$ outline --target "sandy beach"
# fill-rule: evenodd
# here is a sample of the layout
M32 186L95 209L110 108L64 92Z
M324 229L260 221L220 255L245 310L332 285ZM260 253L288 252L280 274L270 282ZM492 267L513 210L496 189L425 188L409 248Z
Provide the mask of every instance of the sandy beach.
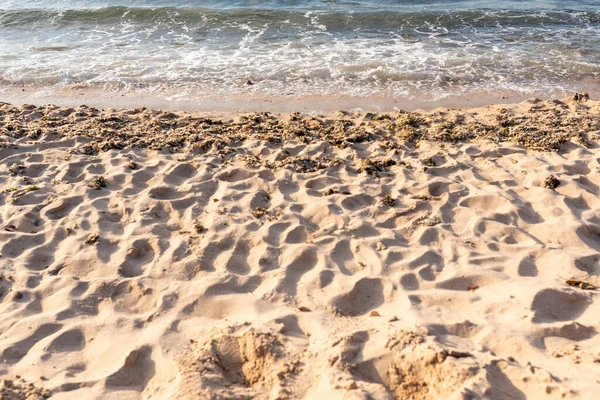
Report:
M471 399L595 399L600 388L600 218L600 102L581 94L561 100L531 99L514 104L417 112L339 112L324 114L217 114L152 110L0 104L0 398L7 399Z

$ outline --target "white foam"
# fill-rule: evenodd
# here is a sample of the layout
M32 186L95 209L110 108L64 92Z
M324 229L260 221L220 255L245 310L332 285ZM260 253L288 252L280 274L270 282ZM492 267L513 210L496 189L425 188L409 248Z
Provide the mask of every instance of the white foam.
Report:
M479 26L473 21L465 21L449 26L440 25L446 18L443 13L422 22L395 14L396 27L392 29L383 15L386 28L382 30L373 25L345 26L344 18L355 22L357 14L341 16L335 21L331 15L313 12L288 16L280 21L250 14L245 21L199 10L183 13L175 9L156 16L156 21L141 21L129 10L123 9L123 14L114 25L46 23L43 29L26 33L12 30L9 35L0 35L0 78L4 85L37 85L41 83L58 88L75 84L86 84L125 91L151 91L169 98L178 98L198 92L226 95L253 93L268 95L333 95L341 93L354 96L375 96L379 95L437 99L484 90L539 94L555 90L578 90L585 78L588 82L600 79L597 66L600 43L600 26L586 23L587 13L565 14L565 20L573 23L554 26L533 26L506 23L506 19L558 18L545 12L510 14L494 11L482 12L476 19L499 20L495 26ZM61 12L54 16L57 21L64 17ZM255 85L245 86L250 79Z

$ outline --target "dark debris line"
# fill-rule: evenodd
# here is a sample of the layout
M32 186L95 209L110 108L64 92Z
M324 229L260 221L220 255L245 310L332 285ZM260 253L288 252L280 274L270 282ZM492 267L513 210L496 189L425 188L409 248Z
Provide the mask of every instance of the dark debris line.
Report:
M185 150L203 154L211 150L222 156L235 155L238 147L248 140L261 140L276 144L294 141L308 143L323 141L337 147L344 148L359 143L379 142L384 149L395 150L404 144L427 140L451 143L485 140L493 142L512 142L534 150L559 151L567 141L575 140L584 145L589 144L587 134L600 130L600 114L579 103L571 104L554 101L539 109L531 109L528 113L516 115L511 110L503 109L496 111L495 117L478 119L472 116L468 120L459 113L451 117L440 114L424 114L402 111L392 114L367 113L357 118L352 118L341 112L333 118L307 116L296 113L285 117L262 113L242 116L233 121L223 121L184 113L180 115L141 108L130 110L104 111L89 107L65 108L29 105L18 107L0 102L0 147L15 147L15 139L26 138L35 140L45 135L57 135L68 138L78 136L90 138L92 142L78 147L77 152L92 155L112 149L135 148L164 149L176 152ZM309 164L315 160L294 160L300 170L315 170L337 161L325 160L322 166ZM263 160L246 160L259 166Z

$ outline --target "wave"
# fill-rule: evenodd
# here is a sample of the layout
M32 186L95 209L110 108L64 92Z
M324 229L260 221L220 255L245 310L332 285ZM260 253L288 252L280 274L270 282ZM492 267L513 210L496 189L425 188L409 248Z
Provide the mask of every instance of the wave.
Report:
M599 6L598 0L504 0L500 2L493 0L127 0L129 7L149 7L153 8L168 7L201 7L217 9L253 8L266 9L332 10L366 10L380 9L393 10L413 8L435 8L452 9L461 8L465 9L484 8L522 9L537 10L568 9L584 10ZM122 0L59 0L51 2L41 2L37 0L0 0L0 8L11 9L91 9L124 5Z
M402 11L381 9L368 11L308 11L247 8L218 9L198 7L138 7L111 6L95 9L24 9L14 10L0 9L0 29L34 27L38 29L74 25L112 25L122 23L146 25L155 24L185 24L189 26L218 27L224 24L239 23L249 23L255 25L268 24L281 27L304 23L312 17L318 16L320 22L330 30L357 29L369 29L392 30L400 27L413 28L429 24L434 24L448 29L459 28L481 28L495 26L556 26L574 24L581 26L600 24L600 11L584 11L570 10L548 11L516 10L493 10L493 9L433 11L411 9Z
M27 85L48 87L66 85L91 85L118 90L141 90L180 95L199 92L221 94L255 91L277 94L347 93L361 95L380 93L407 96L425 91L439 95L476 90L514 91L533 94L537 90L571 89L600 83L600 8L594 7L579 11L572 1L543 0L548 9L519 8L528 1L505 0L499 5L505 9L494 9L489 1L476 1L480 9L465 9L465 3L447 0L379 0L355 2L330 0L267 0L231 3L228 8L214 8L221 0L206 1L203 7L196 6L199 1L186 1L187 7L176 7L177 2L169 0L129 0L130 7L110 5L110 0L61 0L62 8L6 8L7 0L0 0L0 87ZM37 0L20 0L24 5L41 2ZM560 3L564 8L552 7L553 2ZM274 7L286 3L285 9ZM244 85L250 79L255 85ZM93 7L96 3L108 6Z

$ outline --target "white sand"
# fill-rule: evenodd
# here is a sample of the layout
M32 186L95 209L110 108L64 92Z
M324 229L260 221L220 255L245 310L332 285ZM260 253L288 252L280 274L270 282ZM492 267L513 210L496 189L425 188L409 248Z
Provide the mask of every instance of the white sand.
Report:
M587 147L571 141L558 153L532 151L515 144L480 141L452 144L427 141L403 145L393 154L378 142L359 143L341 149L323 141L274 143L252 139L241 143L240 153L275 162L293 156L340 158L342 164L303 174L288 168L252 167L239 155L225 162L214 150L203 154L126 148L87 155L75 150L92 139L43 134L38 139L2 137L6 144L0 150L0 288L0 375L5 379L0 398L109 399L241 399L450 399L597 398L600 388L600 308L597 291L566 285L571 278L600 285L600 147L593 136ZM364 158L401 160L377 178L357 171ZM544 187L544 180L552 173L561 183L554 191ZM101 174L107 187L96 190L88 185ZM589 102L590 112L599 114L599 103ZM396 203L381 204L387 195ZM330 188L342 192L324 195ZM530 108L529 102L514 107Z

